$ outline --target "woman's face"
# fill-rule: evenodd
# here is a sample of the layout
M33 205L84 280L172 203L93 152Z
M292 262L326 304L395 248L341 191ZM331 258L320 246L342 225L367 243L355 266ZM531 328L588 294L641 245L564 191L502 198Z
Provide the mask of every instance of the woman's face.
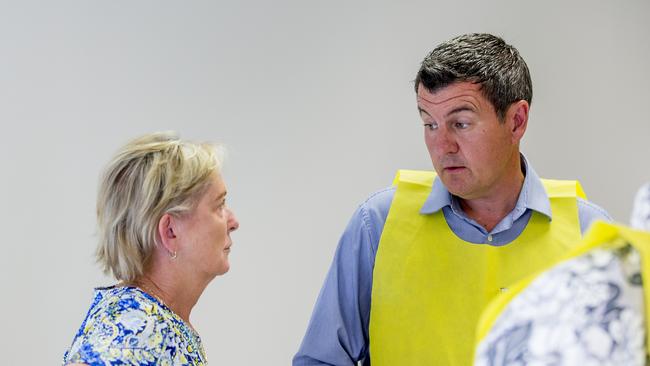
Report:
M183 246L178 253L179 259L187 259L193 271L210 279L225 273L229 270L229 264L228 257L232 243L229 232L236 230L240 225L233 213L226 205L226 188L222 178L219 174L214 173L210 178L210 182L207 188L197 203L193 211L179 220L183 238Z

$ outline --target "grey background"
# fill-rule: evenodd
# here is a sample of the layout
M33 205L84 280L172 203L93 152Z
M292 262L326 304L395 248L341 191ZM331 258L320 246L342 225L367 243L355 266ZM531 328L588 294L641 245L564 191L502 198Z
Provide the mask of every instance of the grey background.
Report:
M0 192L2 236L0 313L2 364L57 365L89 306L93 287L112 283L94 263L94 204L98 175L114 151L131 137L157 130L177 130L183 138L224 142L230 151L224 175L229 186L230 204L241 221L231 256L231 272L212 281L192 314L212 365L287 365L301 339L339 237L355 207L372 192L390 184L396 168L429 168L411 82L422 58L435 44L464 32L493 32L516 46L528 62L534 82L534 101L523 149L539 174L548 178L579 178L591 199L605 208L619 221L627 222L635 189L650 178L648 106L650 78L649 1L402 1L82 1L4 2L0 4L0 122L2 127Z

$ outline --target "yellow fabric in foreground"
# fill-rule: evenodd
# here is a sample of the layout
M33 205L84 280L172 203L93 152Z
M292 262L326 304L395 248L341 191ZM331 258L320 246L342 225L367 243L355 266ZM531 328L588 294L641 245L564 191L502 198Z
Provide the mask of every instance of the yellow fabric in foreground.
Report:
M418 213L429 194L435 176L434 172L399 171L395 181L397 188L380 241L374 267L370 324L370 354L373 365L470 365L473 356L477 323L485 306L501 292L533 273L540 271L565 256L573 244L580 241L580 228L577 210L576 196L585 196L576 181L543 181L551 202L552 222L545 216L535 212L521 235L510 244L499 247L469 243L457 237L449 228L442 212L426 215Z
M509 302L522 291L543 272L562 261L580 256L595 248L612 249L620 248L628 244L632 245L638 252L641 258L641 273L644 284L649 282L650 274L650 233L639 231L620 225L597 221L590 227L583 240L557 262L550 266L522 280L512 287L507 293L503 293L492 301L481 316L477 329L477 344L488 334L492 326ZM650 292L644 290L644 295L646 327L646 350L650 350L650 321Z

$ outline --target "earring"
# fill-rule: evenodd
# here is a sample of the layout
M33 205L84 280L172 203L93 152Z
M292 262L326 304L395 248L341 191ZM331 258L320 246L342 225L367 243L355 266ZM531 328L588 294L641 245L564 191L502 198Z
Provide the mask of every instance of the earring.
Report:
M177 257L177 251L172 252L174 253L170 253L171 260L172 259L176 259Z

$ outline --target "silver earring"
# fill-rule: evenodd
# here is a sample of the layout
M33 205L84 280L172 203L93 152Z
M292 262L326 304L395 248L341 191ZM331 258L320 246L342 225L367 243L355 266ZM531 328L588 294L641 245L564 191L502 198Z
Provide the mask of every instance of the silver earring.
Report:
M172 252L174 253L170 253L171 260L172 259L176 259L177 257L177 251Z

